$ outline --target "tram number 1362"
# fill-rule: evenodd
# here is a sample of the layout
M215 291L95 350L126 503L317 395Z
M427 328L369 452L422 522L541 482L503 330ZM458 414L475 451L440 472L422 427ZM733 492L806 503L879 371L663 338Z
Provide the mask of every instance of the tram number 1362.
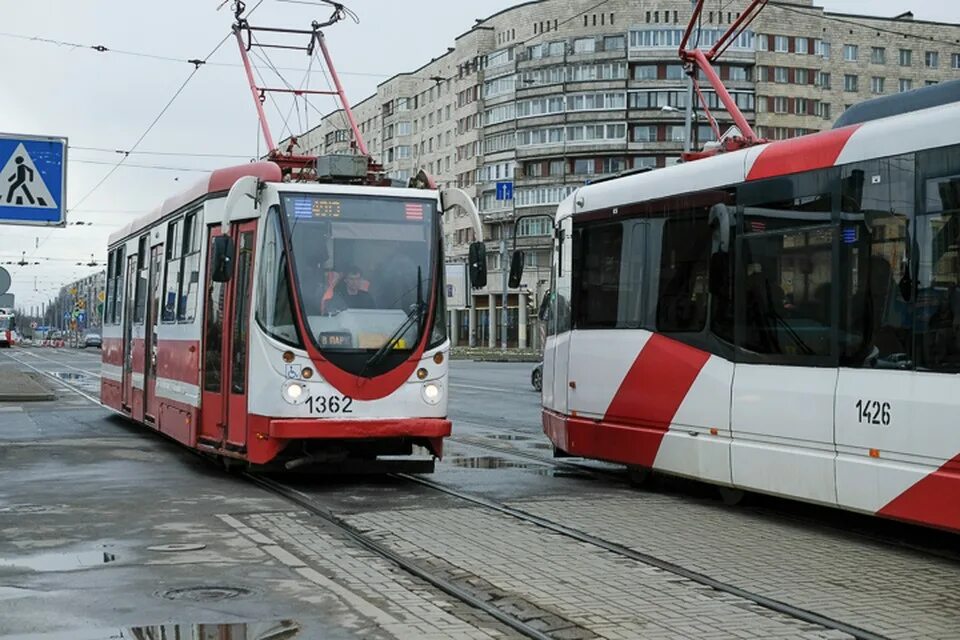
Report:
M335 395L327 396L320 395L316 396L311 396L306 399L305 403L310 413L323 415L328 414L346 414L353 413L352 408L353 399L349 397Z
M888 402L883 402L871 400L857 400L856 407L858 414L858 423L865 424L887 426L891 424L891 404Z

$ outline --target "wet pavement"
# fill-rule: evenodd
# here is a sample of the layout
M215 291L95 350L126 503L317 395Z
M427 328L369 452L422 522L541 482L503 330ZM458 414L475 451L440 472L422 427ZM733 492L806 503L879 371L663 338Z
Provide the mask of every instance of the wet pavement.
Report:
M0 369L39 372L59 391L56 401L25 404L0 402L0 638L80 639L121 638L257 639L302 638L511 638L517 634L478 610L415 578L302 509L220 469L175 444L109 414L92 402L99 384L99 353L18 349L0 356ZM556 462L539 423L538 394L529 386L530 364L452 362L453 434L430 481L515 508L695 570L745 590L813 609L888 638L954 638L960 625L960 601L953 594L960 579L960 562L948 552L954 538L938 539L940 555L928 553L926 534L895 532L875 521L764 498L731 510L704 484L658 479L642 492L629 487L622 467L578 460ZM845 633L803 621L509 517L400 477L296 477L287 482L360 533L555 638L842 638Z

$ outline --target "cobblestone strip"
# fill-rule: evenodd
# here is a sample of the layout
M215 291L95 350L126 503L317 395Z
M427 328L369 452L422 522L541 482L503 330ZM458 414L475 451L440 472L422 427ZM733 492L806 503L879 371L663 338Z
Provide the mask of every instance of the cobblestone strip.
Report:
M359 615L371 622L371 626L363 637L421 638L426 640L516 638L514 632L472 608L445 596L422 582L400 571L390 562L342 539L302 512L219 516L224 521L259 545L261 549L298 574L339 599Z
M634 491L611 490L615 494L602 498L555 499L512 503L513 507L669 561L740 587L896 639L946 640L960 638L960 565L946 560L825 529L807 527L794 521L780 521L746 510Z
M848 638L843 634L778 614L740 598L714 590L669 573L487 510L472 508L451 508L374 512L345 516L346 521L399 552L428 564L450 565L480 578L502 591L514 594L590 630L599 637L614 639L654 638L718 640L732 638Z

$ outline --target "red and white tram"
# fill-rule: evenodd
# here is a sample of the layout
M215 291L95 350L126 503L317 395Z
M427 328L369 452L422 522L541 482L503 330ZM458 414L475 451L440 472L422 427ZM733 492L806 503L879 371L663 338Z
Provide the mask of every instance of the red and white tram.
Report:
M158 210L112 235L109 241L101 397L108 406L188 446L225 459L259 465L322 464L327 470L376 468L377 457L409 455L416 444L440 457L444 437L451 433L447 412L447 340L443 293L442 212L438 190L313 182L284 182L278 164L263 162L217 171L192 190L164 202ZM432 468L432 458L419 467Z
M559 205L554 253L553 296L543 367L543 427L558 451L702 480L731 488L767 493L960 531L960 217L960 102L749 148L582 187Z
M13 309L8 309L0 308L0 348L8 348L14 345L16 337L15 316Z

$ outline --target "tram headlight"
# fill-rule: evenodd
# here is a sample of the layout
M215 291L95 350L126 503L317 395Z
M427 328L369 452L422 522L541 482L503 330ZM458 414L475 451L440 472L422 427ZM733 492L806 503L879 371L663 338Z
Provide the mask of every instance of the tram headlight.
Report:
M296 381L288 381L283 386L282 393L284 400L291 404L297 405L304 401L306 396L304 386Z
M439 403L442 396L442 389L441 385L435 382L427 382L422 387L421 394L425 402L432 405L435 405Z

